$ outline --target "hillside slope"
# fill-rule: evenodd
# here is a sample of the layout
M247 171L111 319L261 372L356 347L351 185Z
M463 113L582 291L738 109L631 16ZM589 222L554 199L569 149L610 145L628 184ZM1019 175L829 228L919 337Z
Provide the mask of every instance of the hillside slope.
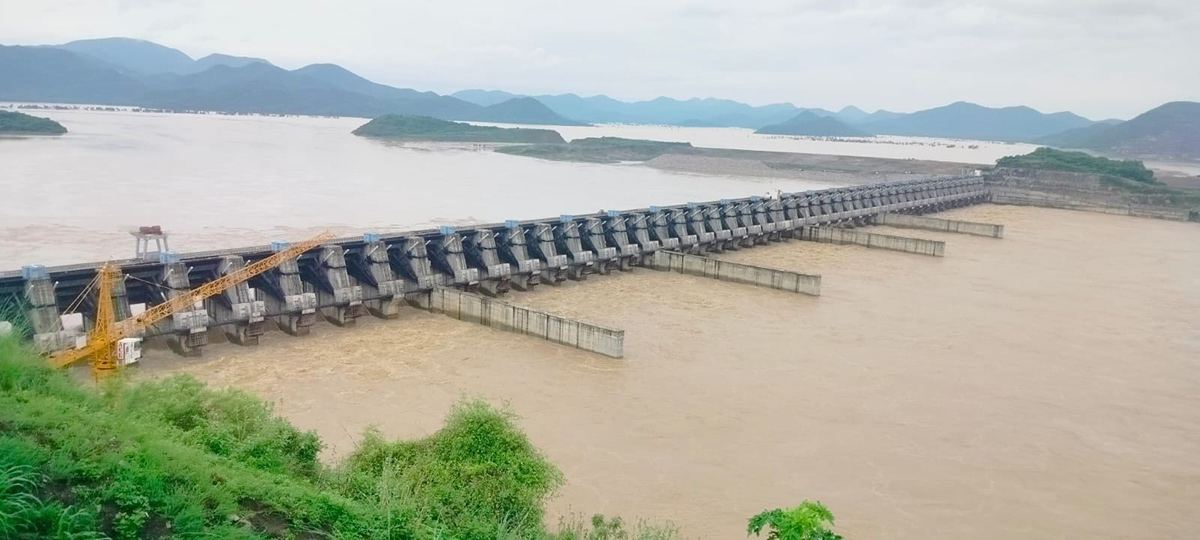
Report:
M769 134L809 136L863 137L869 135L865 132L852 127L833 117L819 116L809 111L805 111L786 121L781 123L762 127L754 133Z
M1065 131L1039 139L1039 143L1066 148L1080 148L1121 155L1174 159L1200 160L1200 102L1170 102L1146 112L1128 121L1113 124L1101 123L1084 128Z

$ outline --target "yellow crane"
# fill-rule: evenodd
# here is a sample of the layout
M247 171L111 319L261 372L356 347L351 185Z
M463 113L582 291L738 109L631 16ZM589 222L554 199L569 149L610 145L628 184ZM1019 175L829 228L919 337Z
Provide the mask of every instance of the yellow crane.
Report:
M147 309L140 314L121 321L115 321L112 300L112 287L121 278L120 269L110 263L105 263L99 270L96 282L97 298L94 325L88 333L87 343L83 347L62 352L51 357L49 361L54 368L63 368L90 357L93 376L99 379L111 374L117 367L117 344L121 339L129 337L170 316L179 311L191 309L196 302L220 293L230 287L246 281L335 237L329 233L324 233L313 238L294 244L267 257Z

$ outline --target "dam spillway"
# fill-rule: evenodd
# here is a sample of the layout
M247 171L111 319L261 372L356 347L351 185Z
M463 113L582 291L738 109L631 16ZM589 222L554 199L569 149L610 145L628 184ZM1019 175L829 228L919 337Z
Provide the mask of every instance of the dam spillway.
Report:
M338 238L157 324L141 337L162 337L177 354L198 355L214 330L233 343L253 346L269 324L291 335L304 335L317 320L350 327L361 316L395 317L401 306L412 305L484 324L476 311L446 310L444 289L461 290L454 305L493 306L501 313L513 312L503 301L483 302L486 297L502 297L506 292L631 269L636 266L655 267L655 254L661 251L701 256L786 240L835 241L917 253L902 236L873 241L864 233L850 235L832 232L870 224L885 214L920 215L989 201L992 192L982 178L969 176L896 182L674 205L541 219ZM63 327L62 314L81 312L86 330L98 299L82 294L95 277L101 262L48 267L27 264L18 271L0 272L0 303L20 306L20 326L40 352L54 352L79 345L81 333ZM189 253L160 252L149 258L114 261L126 278L113 290L114 311L128 318L137 304L152 306L286 248L285 242L268 245ZM619 358L622 331L568 320L569 338L547 325L513 325L511 315L492 325ZM581 335L602 336L603 345L577 338ZM929 246L927 254L941 255L945 246ZM730 279L726 271L713 278Z

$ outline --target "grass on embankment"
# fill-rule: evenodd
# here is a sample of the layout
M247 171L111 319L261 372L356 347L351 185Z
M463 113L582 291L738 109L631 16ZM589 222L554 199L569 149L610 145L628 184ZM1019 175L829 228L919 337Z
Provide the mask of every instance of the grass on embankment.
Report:
M568 143L552 144L518 145L495 148L496 152L551 160L602 163L615 163L625 161L646 161L667 153L687 153L695 148L688 142L666 142L610 137L575 139Z
M450 412L442 429L428 438L412 441L388 441L370 429L352 456L330 467L317 460L322 443L314 433L301 431L272 413L267 403L238 390L213 390L184 375L139 384L114 380L95 388L77 383L65 373L49 370L43 359L10 337L0 339L0 539L112 539L201 538L240 539L522 539L575 540L609 538L656 540L678 537L675 528L640 526L621 536L611 535L613 521L599 520L600 527L572 520L553 532L543 527L544 503L564 481L558 469L545 459L516 427L513 415L477 401L461 403Z

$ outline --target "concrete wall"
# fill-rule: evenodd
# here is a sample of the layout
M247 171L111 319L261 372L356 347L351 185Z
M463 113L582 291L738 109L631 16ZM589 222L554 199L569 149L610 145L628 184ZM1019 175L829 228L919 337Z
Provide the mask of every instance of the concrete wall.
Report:
M616 358L623 358L624 330L612 329L506 303L502 301L451 288L439 287L430 292L421 294L428 297L427 309L435 313L442 313L460 320L472 322L500 330L533 336L552 342Z
M847 229L840 229L828 227L813 227L805 226L798 230L798 239L823 243L858 245L873 248L884 249L940 257L944 256L945 242L863 232Z
M876 216L874 221L876 224L904 228L958 233L998 238L1003 238L1004 225L971 222L902 214L886 213Z
M1066 195L1008 188L995 187L991 193L991 203L1000 204L1021 205L1087 211L1111 214L1182 221L1189 221L1189 210L1131 204L1120 205L1095 202Z
M821 277L730 262L699 256L661 250L655 252L651 264L653 269L665 271L672 271L683 274L712 278L718 280L746 284L816 296L820 295Z

